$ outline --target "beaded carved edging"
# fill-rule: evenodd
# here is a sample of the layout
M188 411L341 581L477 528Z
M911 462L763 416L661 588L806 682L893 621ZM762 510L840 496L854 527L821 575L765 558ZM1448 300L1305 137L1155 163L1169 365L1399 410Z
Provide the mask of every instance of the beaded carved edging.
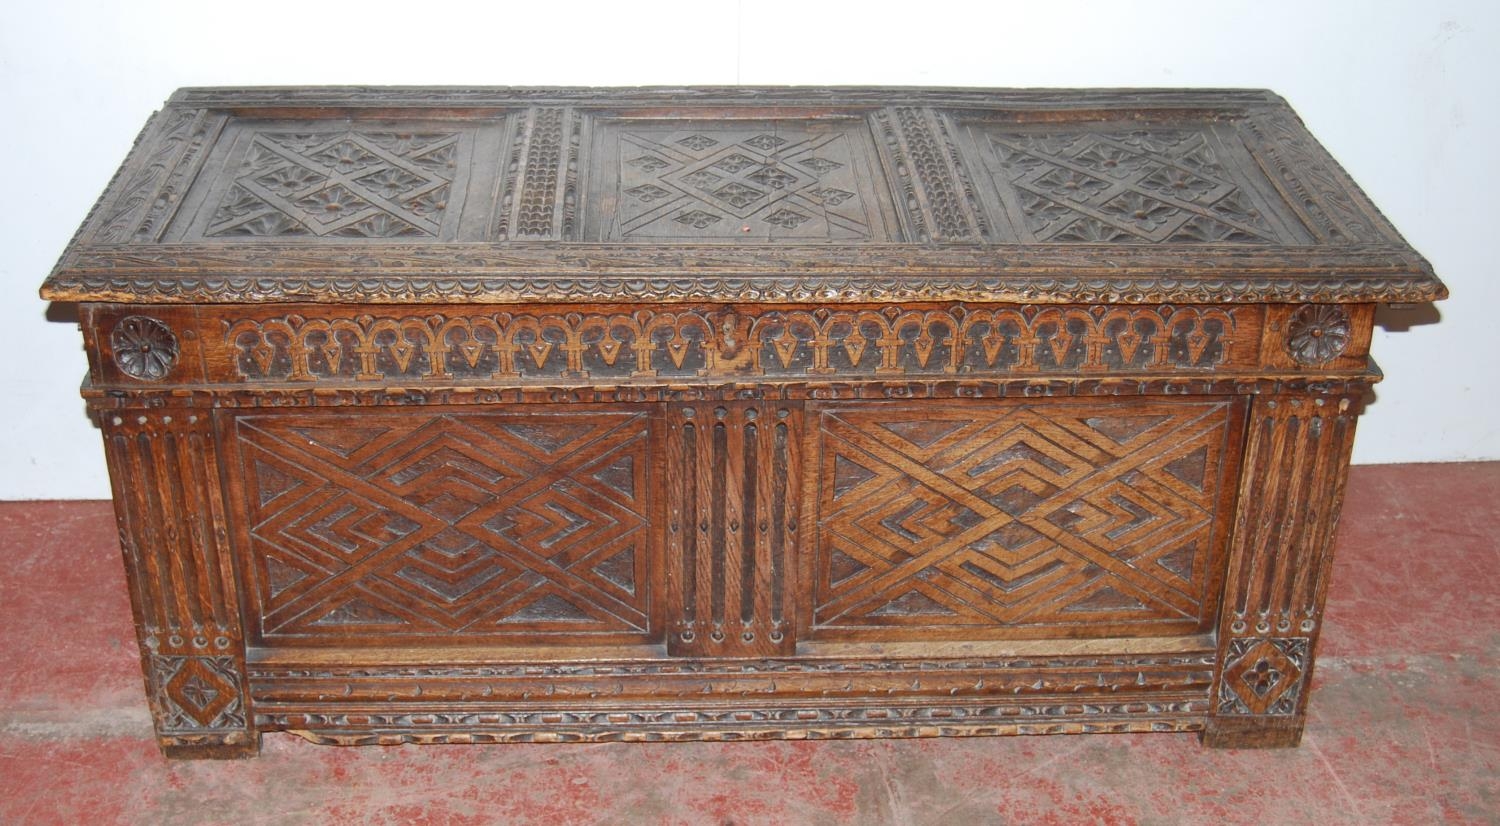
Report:
M717 386L645 385L587 387L565 386L386 388L267 387L251 389L84 389L90 408L100 412L189 408L258 409L375 406L658 403L763 399L780 401L1044 398L1133 396L1264 395L1303 393L1327 396L1363 393L1380 379L1374 375L1360 378L1196 378L973 380L832 382L814 385L802 381L772 384L732 383Z
M118 276L65 275L50 281L44 297L57 300L253 303L325 297L335 302L380 303L478 301L488 303L516 303L550 301L755 301L772 302L861 301L877 295L883 301L970 301L1029 303L1072 301L1112 303L1335 302L1416 301L1446 298L1446 290L1430 276L1344 277L1326 279L1241 275L1208 278L1178 277L1104 278L1014 275L1003 277L963 276L793 276L773 278L613 276L564 278L489 277L455 278L389 275L340 277Z
M287 730L314 743L329 745L556 742L673 742L787 739L852 739L1144 732L1181 732L1202 730L1202 704L1189 702L1102 704L1095 719L1076 719L1084 712L1081 704L950 709L779 709L772 713L763 710L603 712L593 715L552 713L501 715L468 714L437 715L260 714L255 719L261 728Z

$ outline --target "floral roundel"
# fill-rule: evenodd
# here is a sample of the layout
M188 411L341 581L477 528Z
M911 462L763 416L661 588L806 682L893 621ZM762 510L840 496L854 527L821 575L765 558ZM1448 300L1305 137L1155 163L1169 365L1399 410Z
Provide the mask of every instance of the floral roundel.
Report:
M115 363L122 372L134 378L144 380L160 380L168 375L178 356L178 342L169 327L157 320L141 316L128 316L120 320L113 329L110 340Z
M1335 305L1306 305L1296 310L1289 322L1287 336L1287 347L1294 360L1301 364L1315 366L1326 364L1342 354L1348 346L1351 336L1349 316L1343 308Z

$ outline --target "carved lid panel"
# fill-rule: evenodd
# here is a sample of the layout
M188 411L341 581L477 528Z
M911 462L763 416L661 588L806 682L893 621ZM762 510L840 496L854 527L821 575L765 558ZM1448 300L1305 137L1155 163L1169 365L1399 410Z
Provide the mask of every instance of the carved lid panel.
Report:
M1034 303L1107 302L1409 301L1442 298L1444 287L1276 96L1264 92L722 89L183 89L156 115L42 290L46 299L136 302L330 301L355 302L986 300Z

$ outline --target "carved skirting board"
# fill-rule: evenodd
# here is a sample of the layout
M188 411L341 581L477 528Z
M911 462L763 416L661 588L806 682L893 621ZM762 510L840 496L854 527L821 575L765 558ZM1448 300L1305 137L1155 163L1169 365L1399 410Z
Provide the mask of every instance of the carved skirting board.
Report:
M1258 92L757 89L184 90L152 121L42 290L50 300L77 301L91 369L83 393L104 434L149 699L161 744L170 756L251 755L267 730L334 744L887 737L1194 730L1211 746L1293 746L1302 731L1356 415L1378 373L1368 355L1376 302L1440 299L1445 288L1273 94Z

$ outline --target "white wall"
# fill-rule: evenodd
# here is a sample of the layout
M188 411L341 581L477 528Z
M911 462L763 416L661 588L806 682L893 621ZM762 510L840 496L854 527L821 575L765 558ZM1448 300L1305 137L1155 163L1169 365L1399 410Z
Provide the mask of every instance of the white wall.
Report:
M866 84L1012 86L1269 86L1286 96L1317 135L1448 283L1455 297L1408 329L1378 331L1374 354L1389 375L1363 422L1355 459L1366 463L1500 458L1500 322L1481 318L1500 304L1496 275L1483 260L1500 231L1494 197L1499 178L1500 2L1402 2L1359 0L1220 2L874 2L827 4L776 0L669 2L442 3L208 2L56 0L12 5L0 13L0 151L5 165L4 221L0 221L0 353L0 379L11 394L0 408L0 499L108 497L100 446L75 391L86 366L74 325L47 321L35 290L122 158L147 115L177 86L281 84Z

